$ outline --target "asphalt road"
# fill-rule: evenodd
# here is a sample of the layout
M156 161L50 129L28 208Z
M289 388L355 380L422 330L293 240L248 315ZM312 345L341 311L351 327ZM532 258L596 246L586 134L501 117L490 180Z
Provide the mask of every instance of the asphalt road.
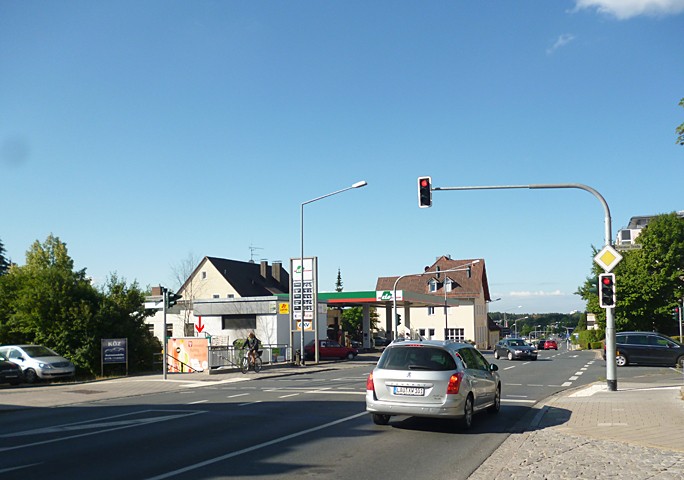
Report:
M3 427L0 436L0 468L3 480L35 478L65 479L88 478L123 480L177 478L208 479L231 478L317 478L343 480L402 478L438 478L465 479L513 432L534 415L533 404L553 393L605 378L605 363L592 352L559 351L543 351L536 362L487 359L497 364L503 381L502 410L496 415L484 413L476 416L473 429L464 433L445 421L395 416L387 427L374 425L364 408L365 381L372 366L361 363L354 368L190 389L186 391L117 399L76 406L8 412L0 416Z

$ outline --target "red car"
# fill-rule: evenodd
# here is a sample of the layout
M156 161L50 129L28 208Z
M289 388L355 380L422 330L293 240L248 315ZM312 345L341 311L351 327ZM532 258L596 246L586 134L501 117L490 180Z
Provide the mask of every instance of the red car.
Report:
M318 340L319 344L319 358L329 358L346 359L350 360L354 358L358 355L358 349L351 347L346 347L333 340ZM314 352L315 345L312 339L304 348L306 360L313 360L315 357L315 350Z
M558 345L556 341L554 340L546 340L544 343L544 350L549 350L551 349L558 350Z

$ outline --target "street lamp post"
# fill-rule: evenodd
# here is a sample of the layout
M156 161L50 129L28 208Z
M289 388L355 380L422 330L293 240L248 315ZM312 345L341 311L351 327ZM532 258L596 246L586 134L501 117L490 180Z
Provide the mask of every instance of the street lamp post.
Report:
M350 186L327 194L301 203L300 210L300 265L302 278L301 279L303 283L304 277L304 206L322 199L353 189L363 187L367 185L367 181L359 181ZM305 331L304 324L304 308L303 297L302 299L301 322L301 334L300 345L301 363L304 364L304 335ZM314 341L317 340L317 305L314 304L313 320L312 318L314 330ZM315 362L318 362L319 356L318 342L315 341ZM293 343L291 340L291 346Z
M476 260L471 263L450 269L437 271L426 271L421 273L411 274L405 274L398 277L394 283L392 299L393 299L393 307L392 311L393 315L393 340L397 339L398 329L398 323L397 312L396 297L397 285L401 279L410 276L419 276L432 274L453 272L460 271L466 271L481 260ZM446 307L447 305L446 294L445 290L445 321L446 319ZM445 327L445 341L446 339L446 329L449 327Z

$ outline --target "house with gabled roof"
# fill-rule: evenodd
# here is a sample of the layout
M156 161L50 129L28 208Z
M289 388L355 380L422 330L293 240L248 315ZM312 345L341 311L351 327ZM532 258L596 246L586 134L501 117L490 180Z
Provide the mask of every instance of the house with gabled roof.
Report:
M231 343L237 339L244 338L253 330L265 345L289 344L289 315L281 313L281 305L288 302L289 275L280 262L273 262L270 266L267 261L255 263L205 256L177 291L183 298L167 312L166 332L163 325L163 312L159 312L147 321L156 336L161 339L165 336L171 338L202 336L211 337L213 344Z
M398 312L401 320L400 331L414 338L421 337L431 339L461 341L472 341L480 348L487 348L498 341L500 329L488 319L488 304L491 300L484 259L469 259L455 260L448 256L441 256L432 265L425 267L424 271L429 273L418 273L397 277L381 277L377 279L376 291L393 291L396 285L397 297L404 291L425 295L429 300L402 302ZM388 331L392 331L391 310L378 309L380 323L385 322Z

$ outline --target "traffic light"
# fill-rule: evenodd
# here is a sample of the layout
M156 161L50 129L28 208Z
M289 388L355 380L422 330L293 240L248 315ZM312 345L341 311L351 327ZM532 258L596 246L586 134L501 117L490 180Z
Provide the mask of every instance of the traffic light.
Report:
M605 308L610 308L615 306L615 275L611 273L599 274L599 301L600 307Z
M171 308L172 306L176 305L177 301L182 298L182 295L175 293L169 291L167 294L167 308Z
M418 187L419 207L424 208L431 207L432 203L432 198L431 177L418 177Z

